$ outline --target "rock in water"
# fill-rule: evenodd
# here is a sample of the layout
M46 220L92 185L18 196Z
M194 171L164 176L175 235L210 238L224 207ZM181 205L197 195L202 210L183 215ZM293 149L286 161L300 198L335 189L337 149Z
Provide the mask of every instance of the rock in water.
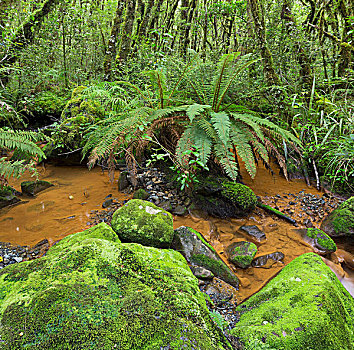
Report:
M193 229L188 227L183 226L175 229L175 236L172 244L172 248L180 252L187 260L190 264L202 267L212 272L216 276L227 283L238 289L239 285L239 281L237 277L223 261L218 255L212 246L208 243L205 240L201 234Z
M354 342L354 300L342 285L330 268L325 265L320 257L313 253L307 253L295 259L290 263L260 291L236 308L240 316L239 321L231 331L232 335L238 337L247 349L251 344L259 343L263 348L282 349L312 349L331 350L335 349L352 350Z
M246 233L252 237L255 241L260 242L261 242L266 239L266 236L264 232L259 229L256 225L252 225L248 226L246 225L242 225L239 230Z
M133 199L138 199L145 200L149 197L149 193L148 193L143 189L138 189L138 190L134 192L133 197Z
M132 199L126 203L123 207L119 208L113 215L111 224L113 229L118 235L121 240L125 242L130 242L139 243L148 246L152 246L160 248L166 248L170 246L172 242L174 234L173 225L173 220L172 215L153 204L149 202L137 199Z
M0 275L0 336L2 349L134 349L151 350L168 348L173 349L223 350L230 349L227 341L210 318L203 294L199 291L198 280L194 277L182 255L172 250L162 250L135 244L124 244L108 240L117 236L107 225L103 224L83 232L68 236L50 249L45 257L19 264L14 264L1 270Z
M253 243L245 241L240 241L242 242L237 242L231 245L228 250L229 250L229 260L236 266L242 268L247 268L251 263L253 259L257 252L257 246Z
M0 209L5 207L8 206L13 205L21 201L14 193L14 189L9 186L0 187Z
M312 240L314 247L318 249L322 254L326 254L331 253L336 251L337 249L335 242L324 232L321 230L314 228L308 228L306 234Z
M55 186L49 182L43 180L39 180L37 181L25 181L21 183L21 189L22 193L27 194L25 195L33 196L38 193L50 187Z
M118 183L118 190L121 191L127 188L130 184L128 177L129 173L125 171L124 171L119 174Z
M253 191L248 187L242 184L234 182L221 178L208 177L204 179L199 179L199 181L195 187L193 200L194 200L199 208L206 211L210 215L223 218L232 217L243 217L250 213L256 206L257 202L257 198Z
M354 236L354 196L342 203L339 207L332 211L323 221L320 228L329 235L333 237L344 236Z
M260 267L269 268L275 264L276 262L280 262L284 263L282 261L284 258L284 254L281 252L276 252L268 254L261 256L260 256L253 260L251 264L253 268L254 267Z

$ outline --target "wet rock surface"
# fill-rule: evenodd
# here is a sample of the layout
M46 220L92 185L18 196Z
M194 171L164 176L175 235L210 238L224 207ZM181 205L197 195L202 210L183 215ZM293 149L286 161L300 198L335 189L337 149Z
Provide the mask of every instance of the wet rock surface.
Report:
M283 264L282 260L284 259L284 254L280 252L276 252L272 253L257 257L257 258L252 261L252 267L258 267L269 268L273 265L278 262L282 262Z
M23 194L30 196L34 196L38 193L50 187L54 186L54 185L47 181L41 180L37 180L39 181L25 181L21 183L21 190Z
M24 261L32 260L40 257L44 255L49 248L49 243L47 239L44 239L36 244L34 247L22 246L11 245L10 243L0 242L0 270L6 266Z
M229 255L229 260L236 266L242 268L247 268L251 263L254 257L257 252L257 248L255 244L250 242L244 241L240 241L242 242L237 242L228 247Z
M212 246L208 244L200 233L188 227L183 226L176 229L171 248L181 253L191 265L199 266L211 271L216 276L237 289L239 285L239 281L235 274L230 269L218 255Z
M252 237L255 241L260 242L266 240L266 234L262 231L255 225L249 225L251 226L244 225L242 226L241 226L239 230L247 234Z

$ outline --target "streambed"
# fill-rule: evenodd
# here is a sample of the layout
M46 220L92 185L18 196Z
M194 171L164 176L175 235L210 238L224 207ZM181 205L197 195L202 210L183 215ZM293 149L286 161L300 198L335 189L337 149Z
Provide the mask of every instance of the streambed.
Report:
M195 211L184 217L174 216L174 227L189 226L202 233L228 265L232 268L240 279L241 286L235 297L238 303L244 300L256 292L263 286L287 264L299 255L313 251L312 247L304 241L298 231L309 218L315 227L319 227L321 220L320 215L317 211L305 213L301 206L301 197L312 198L317 201L325 198L326 204L325 209L329 210L338 204L338 200L329 197L314 188L308 188L302 180L287 181L282 176L275 174L271 175L266 169L260 167L254 180L250 179L246 172L242 169L243 181L267 204L279 207L284 213L288 212L300 223L298 228L259 209L244 219L221 219L206 217L202 213ZM40 178L52 182L55 186L40 193L34 198L22 198L23 203L13 207L0 210L0 241L23 246L32 246L44 239L48 239L50 245L70 234L84 229L93 223L92 214L102 209L102 204L110 194L117 206L132 196L117 191L117 181L110 183L107 174L96 168L90 171L84 167L61 167L48 164L39 168ZM245 269L237 269L228 262L226 252L230 244L249 239L238 230L243 225L256 225L266 234L267 240L257 244L258 250L256 257L276 252L284 253L283 262L279 261L264 266ZM343 269L338 260L338 256L332 254L331 261L327 261L350 293L354 296L354 272L348 268ZM340 240L337 244L344 254L354 254L354 246ZM10 181L12 186L19 190L21 182L32 178L26 175L19 180Z

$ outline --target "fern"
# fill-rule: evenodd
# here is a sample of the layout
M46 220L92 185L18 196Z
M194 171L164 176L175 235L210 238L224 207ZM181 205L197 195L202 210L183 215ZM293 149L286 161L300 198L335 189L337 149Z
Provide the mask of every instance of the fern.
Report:
M29 163L25 165L25 160L16 160L14 161L8 160L4 157L0 159L0 181L2 184L6 184L8 179L12 176L17 177L21 176L26 170L29 170L36 175L36 171L34 165L36 160L40 158L45 158L43 151L34 143L43 140L44 136L43 134L29 131L16 131L9 129L0 128L0 149L11 150L16 150L24 154L24 156L29 158Z

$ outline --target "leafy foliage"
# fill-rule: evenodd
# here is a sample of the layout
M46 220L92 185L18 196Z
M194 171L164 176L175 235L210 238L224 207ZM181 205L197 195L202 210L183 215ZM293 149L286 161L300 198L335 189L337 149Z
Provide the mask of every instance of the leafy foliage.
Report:
M10 129L0 128L0 149L7 150L15 150L28 159L16 160L9 160L5 157L0 158L0 181L2 185L6 184L8 179L12 176L17 177L21 176L28 169L36 175L35 167L34 169L35 162L46 156L41 149L34 143L43 140L43 134L29 131L15 131Z

